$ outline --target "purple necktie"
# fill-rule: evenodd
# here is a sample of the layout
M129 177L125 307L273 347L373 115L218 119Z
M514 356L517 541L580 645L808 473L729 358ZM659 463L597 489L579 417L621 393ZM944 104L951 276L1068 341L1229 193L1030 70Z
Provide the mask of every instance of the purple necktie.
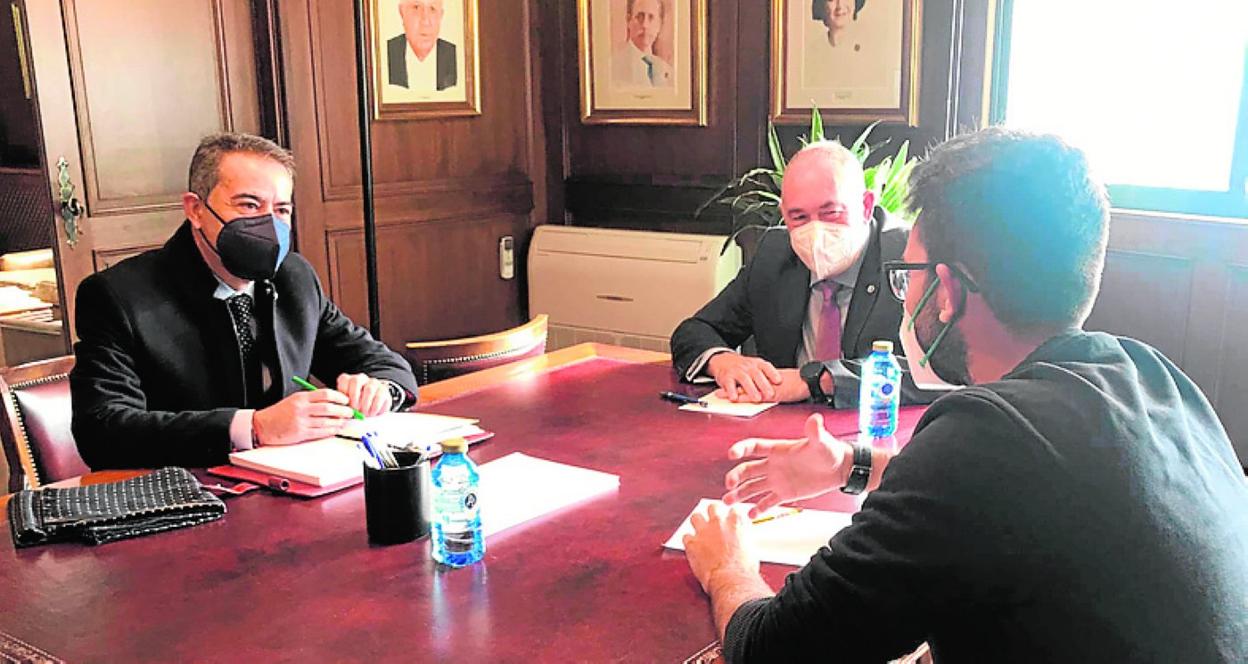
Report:
M822 304L820 316L815 328L815 357L811 360L825 361L841 358L841 320L839 307L835 296L838 289L838 283L830 280L825 280L815 285L822 298Z

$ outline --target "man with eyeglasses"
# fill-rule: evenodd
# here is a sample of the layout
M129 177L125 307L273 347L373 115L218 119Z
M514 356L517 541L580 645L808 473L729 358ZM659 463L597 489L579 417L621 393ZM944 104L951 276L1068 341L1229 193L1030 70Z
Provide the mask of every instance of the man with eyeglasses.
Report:
M676 328L671 339L673 366L684 381L714 381L729 400L750 402L815 400L841 408L857 406L859 360L869 354L874 340L891 340L898 347L897 331L901 317L900 305L882 292L881 262L900 258L908 231L875 205L875 192L865 188L861 165L849 150L832 140L806 145L788 164L782 186L780 208L786 226L764 232L753 259L720 294ZM906 378L901 395L906 403L927 403L934 395L920 393ZM753 357L734 351L752 336L759 356Z
M893 294L905 304L900 334L918 383L945 382L966 387L941 397L925 413L908 445L890 461L877 457L872 469L873 491L856 517L776 593L763 582L751 550L749 523L738 509L716 505L693 518L694 533L684 540L691 568L709 598L728 661L882 661L901 656L927 640L937 661L1072 661L1248 662L1248 482L1224 429L1200 389L1160 352L1139 341L1081 330L1098 292L1108 236L1108 206L1103 188L1090 178L1083 155L1055 138L994 128L955 138L937 149L914 171L909 201L919 214L901 261L885 264ZM851 446L825 433L814 418L805 440L752 443L733 454L763 456L729 471L727 503L754 496L767 505L810 497L846 484Z

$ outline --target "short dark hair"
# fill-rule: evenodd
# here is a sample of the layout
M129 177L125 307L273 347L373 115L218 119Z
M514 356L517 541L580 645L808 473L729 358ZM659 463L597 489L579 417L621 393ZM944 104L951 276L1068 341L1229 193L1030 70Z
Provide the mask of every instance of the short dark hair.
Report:
M631 21L635 0L627 0L626 5L626 14ZM666 0L658 0L660 11L660 19L665 21L666 17L665 15L666 11Z
M1092 178L1084 154L1055 136L1033 134L997 127L992 127L955 138L933 149L928 158L916 167L911 177L907 205L917 214L916 229L931 261L961 265L979 288L994 315L1012 332L1049 333L1083 325L1099 290L1108 236L1109 206L1104 187Z
M827 4L828 0L812 0L812 19L816 21L823 21L828 18L827 9ZM855 0L855 7L853 19L856 20L859 13L865 5L866 0Z
M219 133L204 137L198 146L191 161L188 176L188 190L205 199L216 185L219 177L219 165L223 157L231 153L243 152L269 158L285 167L293 180L295 173L295 163L292 153L268 139L244 133Z

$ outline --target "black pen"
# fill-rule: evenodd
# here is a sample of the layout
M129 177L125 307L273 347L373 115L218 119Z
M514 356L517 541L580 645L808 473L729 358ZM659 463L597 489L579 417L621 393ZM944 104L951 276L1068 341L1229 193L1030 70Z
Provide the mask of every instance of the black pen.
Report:
M667 391L662 391L659 396L665 400L682 404L695 404L706 408L708 404L698 398L678 393Z

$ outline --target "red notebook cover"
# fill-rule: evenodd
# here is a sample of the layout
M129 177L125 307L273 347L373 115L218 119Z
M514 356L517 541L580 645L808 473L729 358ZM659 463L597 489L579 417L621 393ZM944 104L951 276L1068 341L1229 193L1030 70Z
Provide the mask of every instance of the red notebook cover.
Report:
M357 485L363 482L362 475L338 483L325 486L319 486L291 480L254 470L232 465L222 465L206 469L210 474L222 477L250 482L277 492L305 498L317 497Z
M250 482L277 492L304 498L318 497L360 484L363 480L362 471L359 476L337 483L325 486L319 486L289 479L255 470L232 465L222 465L206 469L210 474L226 478ZM493 437L495 433L487 431L482 433L466 437L467 442L471 445Z

